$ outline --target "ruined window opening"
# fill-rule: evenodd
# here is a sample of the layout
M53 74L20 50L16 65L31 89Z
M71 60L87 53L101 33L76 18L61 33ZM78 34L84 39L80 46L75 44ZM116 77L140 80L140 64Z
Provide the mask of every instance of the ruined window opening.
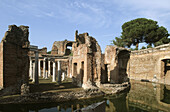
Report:
M68 43L67 42L66 47L65 55L71 55L72 53L72 43Z
M84 61L82 61L81 64L81 72L80 70L81 76L81 84L83 84L84 72Z
M77 76L77 63L74 63L74 67L73 71L74 69L73 74L74 72L73 76Z
M167 76L167 74L170 74L170 59L166 59L162 60L162 62L161 67L162 65L161 69L162 67L162 71L163 75L161 76Z

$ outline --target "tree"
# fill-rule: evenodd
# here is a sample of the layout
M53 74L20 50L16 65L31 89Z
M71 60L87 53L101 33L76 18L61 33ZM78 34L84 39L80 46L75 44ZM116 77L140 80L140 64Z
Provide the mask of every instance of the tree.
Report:
M160 28L159 25L158 26L157 21L154 21L150 19L142 18L139 18L132 20L123 24L122 27L122 34L120 38L114 38L117 40L113 41L113 44L118 45L130 47L131 45L135 45L137 50L138 48L138 44L142 42L145 42L150 45L154 44L155 46L167 43L169 43L168 35L169 36L167 29L162 26ZM125 45L122 45L123 44Z
M113 44L118 46L121 47L125 47L125 45L123 41L120 37L115 37L116 40L113 40Z
M48 51L47 54L51 54L51 51Z

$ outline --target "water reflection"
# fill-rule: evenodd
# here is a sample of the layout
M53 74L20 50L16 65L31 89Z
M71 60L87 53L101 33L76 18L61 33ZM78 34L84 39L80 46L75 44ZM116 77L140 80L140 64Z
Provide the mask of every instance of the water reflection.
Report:
M162 95L163 93L163 96L161 100L161 101L165 103L170 104L170 86L165 85L167 86L165 86L164 84L164 89Z
M106 102L106 112L159 112L170 112L170 86L166 85L163 85L147 82L132 81L134 80L131 81L131 86L130 91L114 96L108 96L100 98L95 98L87 100L80 100L67 102L59 103L38 104L22 105L0 105L0 112L73 112L74 110L86 107L91 104L99 102L105 100Z
M129 107L129 111L130 109L135 107L140 109L143 110L151 112L153 111L168 112L170 111L170 104L167 103L165 103L170 101L169 96L170 98L169 88L170 86L166 85L157 84L148 82L145 82L131 81L131 88L126 98L128 102Z

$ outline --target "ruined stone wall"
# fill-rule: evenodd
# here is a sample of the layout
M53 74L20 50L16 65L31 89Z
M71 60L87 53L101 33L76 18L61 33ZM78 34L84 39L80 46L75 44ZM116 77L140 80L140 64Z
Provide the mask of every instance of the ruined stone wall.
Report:
M116 59L117 56L116 51L116 47L112 46L106 46L105 53L105 64L107 71L106 70L107 74L107 79L108 77L107 81L113 83L118 83L118 78L119 74L118 76L119 73L117 63L118 65L118 61Z
M68 61L61 61L61 72L62 74L64 71L65 75L67 73L68 65L69 64Z
M107 81L111 83L121 83L125 81L127 81L127 65L129 58L130 55L128 50L124 48L113 46L107 46L105 50L105 63L107 74L108 81L107 79Z
M68 77L72 78L72 58L74 57L70 56L68 60L68 62L67 75Z
M1 42L0 45L0 88L4 87L3 86L3 80L4 82L3 75L3 64L4 66L3 61L3 42Z
M88 70L87 72L88 67L87 69L88 65L87 67L87 55L86 53L87 49L86 51L87 47L86 48L85 44L82 44L78 46L80 47L76 47L78 45L74 44L72 45L75 47L73 53L72 66L72 74L73 78L76 78L77 79L76 82L73 83L77 84L75 85L82 86L83 82L83 81L87 81L87 77L83 76L86 74L87 74ZM81 70L84 68L84 72L82 73L81 74ZM84 63L84 67L80 66L82 65L80 64Z
M10 89L7 91L12 93L10 94L21 91L20 90L21 85L25 83L28 83L29 65L29 59L28 54L29 48L28 50L29 44L28 37L29 33L28 30L28 26L22 26L18 27L15 25L10 25L8 30L5 34L4 38L2 40L1 45L3 44L3 81L4 86L2 87ZM2 60L2 57L0 57L1 58Z
M165 71L164 65L166 64L163 61L163 60L168 59L170 59L170 44L166 44L153 48L146 49L144 50L132 51L131 54L129 64L128 70L128 74L129 78L139 80L145 79L150 81L155 80L161 83L163 83L170 84L170 73L168 69L166 76L164 73Z
M86 86L88 82L90 82L95 85L98 85L101 81L101 71L102 71L101 67L102 57L101 53L101 49L97 42L94 38L89 36L88 33L83 33L85 34L80 34L75 36L76 43L73 44L72 49L73 53L72 68L72 72L73 76L76 80L76 84L79 86L83 86L84 87Z
M38 49L39 54L43 55L41 54L47 54L47 48L45 47L41 48L43 49Z
M65 42L63 41L55 41L53 44L53 45L51 53L52 54L64 55L64 51L65 53L64 48Z
M70 46L71 48L73 41L69 41L65 40L63 41L55 41L53 44L53 45L52 49L51 54L56 55L69 55L71 52L71 50L66 48L68 47L66 46Z

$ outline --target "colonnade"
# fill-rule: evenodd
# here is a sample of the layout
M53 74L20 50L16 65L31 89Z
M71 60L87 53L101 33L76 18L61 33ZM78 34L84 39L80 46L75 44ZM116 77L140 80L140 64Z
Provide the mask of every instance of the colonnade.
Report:
M56 63L55 59L51 59L46 57L42 60L42 59L37 60L38 56L38 55L36 56L35 54L35 60L30 58L30 62L29 75L30 79L32 79L32 82L35 82L33 83L38 84L37 79L38 81L38 77L43 77L41 78L47 79L52 76L52 82L56 82L56 67ZM58 80L57 82L60 83L61 83L61 61L57 61L58 69ZM43 61L43 71L41 75L41 72L41 61ZM53 63L52 66L53 66L52 73L51 75L51 62ZM45 69L47 69L46 66L46 61L49 61L47 62L48 64L48 71Z

